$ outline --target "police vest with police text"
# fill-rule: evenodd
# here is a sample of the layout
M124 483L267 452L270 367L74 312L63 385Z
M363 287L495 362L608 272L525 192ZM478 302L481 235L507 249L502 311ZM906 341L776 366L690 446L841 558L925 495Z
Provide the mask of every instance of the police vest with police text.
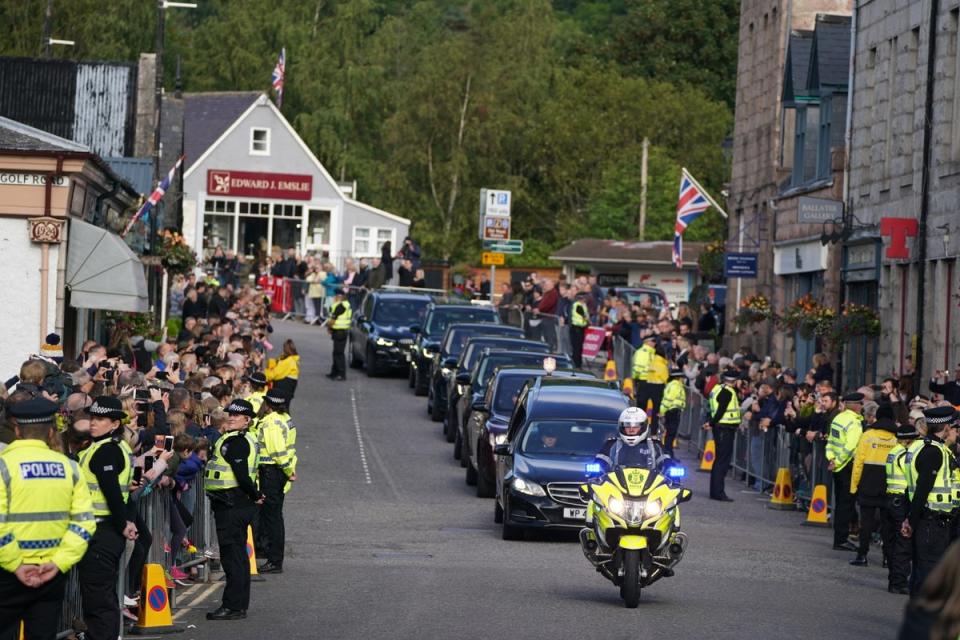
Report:
M207 491L220 491L240 487L232 468L224 457L223 452L225 446L232 438L243 437L247 439L249 446L247 465L249 476L254 483L256 482L258 463L258 445L254 437L245 430L228 431L217 441L214 447L214 456L206 466L204 474L205 481L204 486Z
M133 453L126 441L122 439L107 438L93 443L86 449L79 453L80 466L85 477L92 501L94 514L98 517L107 517L111 515L110 510L97 478L90 466L94 454L101 448L111 443L119 447L123 453L124 465L123 469L118 470L118 482L124 503L128 502L130 487L133 476Z

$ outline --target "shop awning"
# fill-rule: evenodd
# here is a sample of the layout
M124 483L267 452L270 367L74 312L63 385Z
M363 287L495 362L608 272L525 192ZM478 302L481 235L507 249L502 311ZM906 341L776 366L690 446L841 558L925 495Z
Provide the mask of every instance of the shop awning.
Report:
M70 303L72 307L132 312L146 312L148 308L148 291L143 265L138 257L119 236L104 229L75 219L70 219L66 283L71 292Z

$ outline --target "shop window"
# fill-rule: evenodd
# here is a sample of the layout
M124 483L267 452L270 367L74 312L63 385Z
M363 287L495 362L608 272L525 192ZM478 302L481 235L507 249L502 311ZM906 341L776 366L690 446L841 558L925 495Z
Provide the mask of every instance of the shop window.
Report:
M308 223L308 238L307 242L308 248L313 248L317 249L328 246L330 242L330 212L325 210L309 210Z
M236 201L214 200L209 199L204 201L204 213L226 213L233 214L236 209Z
M213 214L204 216L203 245L204 260L210 257L217 247L221 247L225 250L230 249L235 249L233 242L235 218L229 215L219 215Z
M270 155L270 129L266 128L259 128L255 127L251 128L250 143L250 155L257 155L266 156Z

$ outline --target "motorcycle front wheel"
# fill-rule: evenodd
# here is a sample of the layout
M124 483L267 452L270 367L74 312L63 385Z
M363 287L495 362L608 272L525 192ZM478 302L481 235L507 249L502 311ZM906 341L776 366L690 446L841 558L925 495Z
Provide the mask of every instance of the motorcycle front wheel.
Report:
M623 555L623 574L620 592L626 608L635 608L639 605L641 593L640 578L640 550L624 550Z

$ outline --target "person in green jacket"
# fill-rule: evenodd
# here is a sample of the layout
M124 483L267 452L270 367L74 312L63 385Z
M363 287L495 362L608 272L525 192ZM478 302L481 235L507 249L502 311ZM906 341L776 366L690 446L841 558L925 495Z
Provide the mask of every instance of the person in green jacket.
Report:
M863 393L856 392L843 395L844 410L836 415L830 425L827 439L826 454L828 469L832 472L835 504L834 517L834 550L858 551L857 547L848 541L850 524L855 512L855 500L851 493L852 463L856 449L862 433L862 418L861 414L864 398Z

